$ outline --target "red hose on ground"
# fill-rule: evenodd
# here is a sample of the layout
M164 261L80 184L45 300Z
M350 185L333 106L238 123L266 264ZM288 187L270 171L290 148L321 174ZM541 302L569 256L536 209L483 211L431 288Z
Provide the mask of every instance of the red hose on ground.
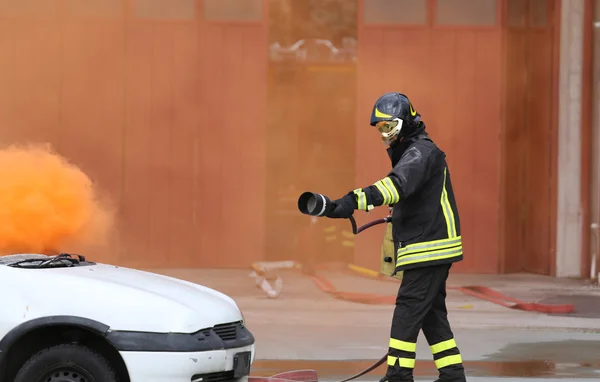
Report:
M524 302L514 298L504 295L499 292L484 286L465 286L463 287L451 287L450 289L458 290L466 294L476 297L513 309L551 314L572 313L576 310L573 304L559 304L555 305L549 304L532 303Z
M525 302L505 295L488 287L482 286L472 286L456 287L450 286L447 290L457 290L466 294L500 305L512 309L552 314L573 313L575 309L573 304L560 304L556 305ZM319 289L337 299L352 302L375 305L388 304L394 304L396 299L395 296L338 291L332 283L325 277L314 274L309 276ZM352 272L361 276L379 280L398 281L394 279L386 277L373 271L367 272ZM367 276L372 273L375 276ZM350 267L351 270L357 267Z
M556 305L525 302L505 295L488 287L474 285L476 286L460 286L462 287L451 286L446 289L451 290L456 290L471 296L475 297L512 309L552 314L572 313L576 310L573 304L560 304ZM337 290L331 281L317 273L317 270L323 270L331 268L324 265L308 267L304 266L292 261L289 263L294 263L293 267L288 265L286 268L298 270L302 269L301 273L309 277L320 290L337 299L346 301L372 305L395 304L396 296L341 291ZM347 272L364 277L381 281L398 283L400 280L385 276L377 272L352 265L348 265L345 269ZM264 274L264 271L258 263L253 263L252 268L257 274ZM278 292L273 292L274 296L278 295ZM266 279L262 282L270 283Z

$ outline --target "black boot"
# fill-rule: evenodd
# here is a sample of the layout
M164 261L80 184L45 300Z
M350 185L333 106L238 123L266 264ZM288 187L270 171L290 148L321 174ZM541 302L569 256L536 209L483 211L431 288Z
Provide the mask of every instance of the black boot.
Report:
M391 378L387 376L385 376L378 381L380 382L414 382L414 378L406 379Z
M414 382L413 374L412 373L412 369L400 368L396 366L388 366L387 371L385 376L378 381L380 382Z
M448 378L441 378L434 381L435 382L466 382L466 377L464 376L460 377Z

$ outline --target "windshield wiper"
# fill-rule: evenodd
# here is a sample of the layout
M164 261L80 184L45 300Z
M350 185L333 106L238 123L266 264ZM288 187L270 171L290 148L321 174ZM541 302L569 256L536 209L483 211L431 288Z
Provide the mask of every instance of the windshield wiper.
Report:
M74 258L69 254L62 254L55 256L48 259L38 258L32 258L19 261L6 265L13 267L18 267L24 264L31 264L37 262L42 262L37 265L29 266L27 267L44 268L48 268L55 264L59 261L65 260L69 262L69 264L64 266L70 267L81 262L85 262L85 256L77 255L78 258Z

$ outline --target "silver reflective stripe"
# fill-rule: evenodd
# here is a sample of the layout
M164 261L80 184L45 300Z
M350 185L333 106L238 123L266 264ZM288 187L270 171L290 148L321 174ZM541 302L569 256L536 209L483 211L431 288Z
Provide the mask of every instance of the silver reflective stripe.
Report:
M321 197L323 201L323 205L322 209L317 216L320 216L325 212L327 204L326 201L325 197L323 195L319 194L320 198Z
M462 240L461 236L450 239L446 239L435 241L416 244L411 244L406 247L398 249L398 255L409 252L409 253L428 250L432 250L436 248L456 245L461 244Z

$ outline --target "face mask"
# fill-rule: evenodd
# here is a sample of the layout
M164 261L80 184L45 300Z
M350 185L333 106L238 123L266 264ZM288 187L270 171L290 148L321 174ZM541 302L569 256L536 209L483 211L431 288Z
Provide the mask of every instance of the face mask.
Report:
M400 132L403 124L403 119L396 118L390 121L381 121L377 122L375 126L381 135L383 143L388 147L397 139Z

